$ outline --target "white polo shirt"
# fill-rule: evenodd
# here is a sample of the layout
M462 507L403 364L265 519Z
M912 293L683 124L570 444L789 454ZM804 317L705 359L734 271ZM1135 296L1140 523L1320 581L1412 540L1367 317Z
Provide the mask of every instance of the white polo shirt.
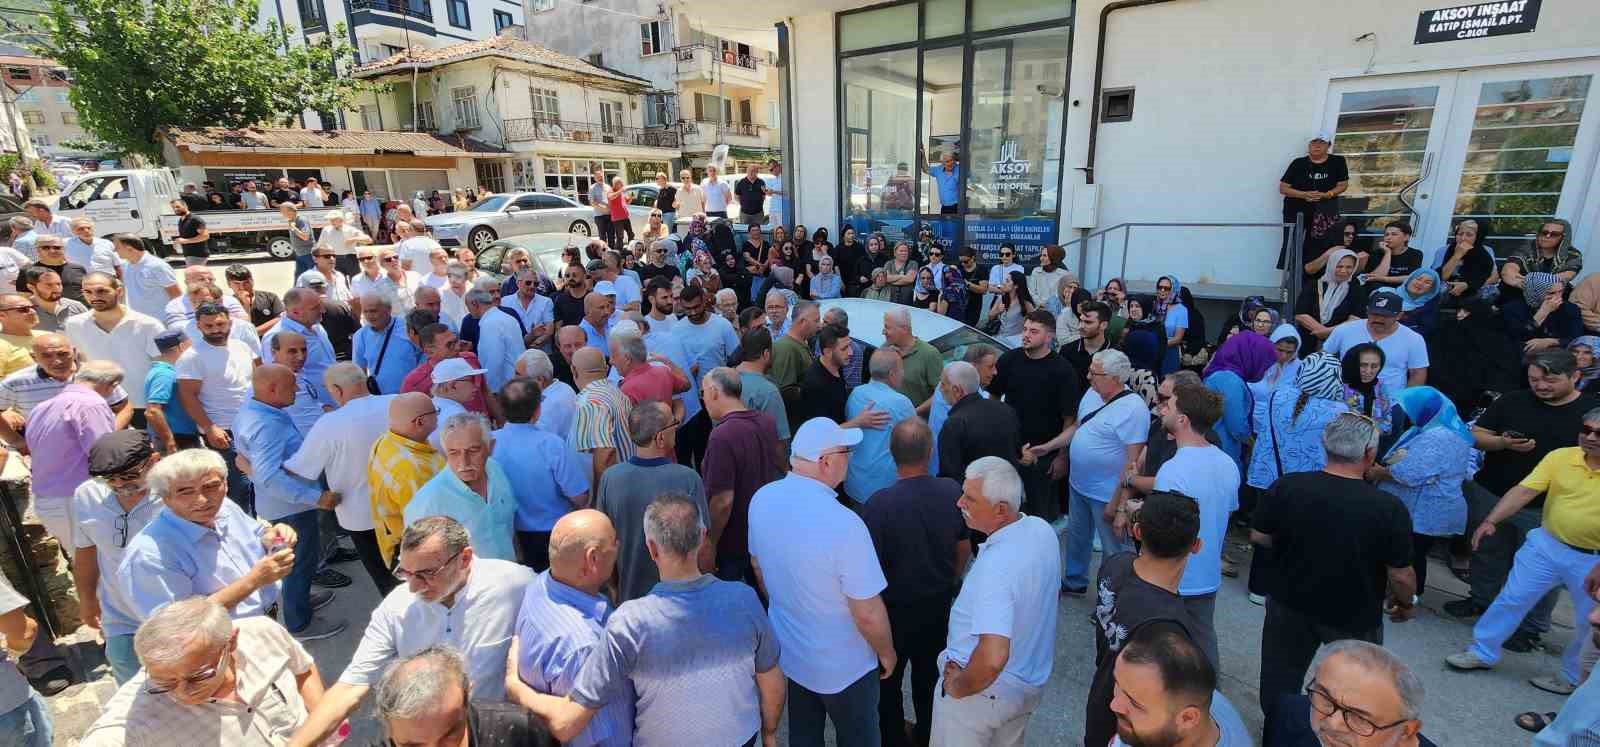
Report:
M1025 515L994 533L983 543L951 609L946 647L939 657L938 665L941 671L948 660L966 667L983 633L1008 638L1010 651L1007 662L991 688L1009 688L1022 697L1041 690L1050 677L1056 629L1061 569L1059 538L1044 519Z
M431 271L431 254L433 250L443 248L438 242L428 236L414 236L398 243L394 248L402 262L411 262L411 269L418 272Z
M167 306L171 302L166 289L178 285L179 281L175 271L164 261L152 254L146 253L137 261L124 267L124 280L127 297L127 304L131 309L158 319L164 319Z
M769 617L781 645L780 665L788 677L814 693L836 694L879 666L877 655L856 627L848 606L848 599L867 600L879 594L887 586L870 535L859 516L837 502L834 490L813 479L792 473L757 490L749 506L749 551L759 565L770 597ZM1052 557L1057 553L1053 531L1051 535Z
M68 261L82 266L91 272L102 272L114 275L116 269L122 262L116 254L110 241L102 238L96 238L90 243L86 243L74 236L65 242L65 251Z
M215 346L203 341L193 345L179 357L175 367L178 381L192 380L202 382L198 398L203 409L212 422L224 430L231 430L236 413L251 390L255 356L244 343L232 338L223 346Z
M702 189L705 212L711 212L726 211L732 195L731 188L719 180L714 180L707 178L702 181Z
M234 321L230 328L229 337L242 343L248 348L254 357L262 357L262 349L261 340L251 325ZM190 321L183 328L192 345L200 345L204 339L196 321Z
M466 584L456 595L454 607L422 601L409 591L408 584L397 585L371 614L369 623L349 664L339 678L340 682L361 686L374 686L387 666L394 658L409 656L435 645L448 645L463 655L474 699L501 702L505 700L504 683L508 651L526 586L536 577L531 569L513 562L474 557Z
M151 317L129 309L111 332L107 332L94 322L94 313L79 314L67 319L64 328L65 334L86 360L111 360L122 368L132 406L139 409L145 407L144 381L154 358L160 355L154 339L165 330L160 322Z
M373 446L388 429L388 408L395 395L368 395L350 401L332 412L324 413L309 430L300 447L284 464L286 469L311 481L325 474L329 489L341 495L341 502L334 508L339 525L349 531L366 531L374 528L368 474L369 461Z

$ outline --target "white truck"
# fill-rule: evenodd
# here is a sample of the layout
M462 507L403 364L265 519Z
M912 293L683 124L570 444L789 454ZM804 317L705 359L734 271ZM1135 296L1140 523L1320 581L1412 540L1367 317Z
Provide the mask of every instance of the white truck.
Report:
M58 197L54 212L69 218L84 216L94 220L96 233L101 236L128 232L142 238L162 256L181 255L170 243L178 234L178 218L170 204L180 194L177 182L171 171L164 169L120 169L89 172L72 182ZM293 257L287 224L277 210L225 210L200 212L210 230L213 254L265 251L278 260ZM300 212L316 230L327 224L327 215L334 209L309 209Z

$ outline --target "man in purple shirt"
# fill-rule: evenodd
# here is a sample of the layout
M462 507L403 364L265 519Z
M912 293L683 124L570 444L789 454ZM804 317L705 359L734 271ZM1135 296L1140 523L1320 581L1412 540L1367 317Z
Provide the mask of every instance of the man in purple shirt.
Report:
M24 432L27 446L32 458L34 509L42 524L64 547L72 547L71 531L74 523L70 514L71 499L78 486L88 479L88 454L95 441L116 429L115 417L106 400L120 384L124 375L121 368L109 361L89 361L78 368L71 383L50 399L38 405L30 412Z
M715 547L715 573L720 579L756 585L748 548L748 510L752 496L762 486L782 476L778 462L779 444L775 422L767 413L747 409L741 401L742 381L735 368L717 367L705 375L701 389L707 413L716 424L709 437L702 471L711 517L708 539Z

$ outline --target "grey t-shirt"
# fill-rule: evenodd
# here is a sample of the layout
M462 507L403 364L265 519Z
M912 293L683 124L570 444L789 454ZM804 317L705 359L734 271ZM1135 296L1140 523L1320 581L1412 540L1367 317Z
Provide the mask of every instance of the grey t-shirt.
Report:
M775 385L765 375L740 371L741 389L741 401L748 408L766 413L774 419L779 441L788 441L791 436L785 403Z
M605 186L599 183L595 183L590 186L589 193L590 205L593 209L596 215L605 215L609 216L609 207L605 199Z
M644 532L644 512L657 496L667 492L684 492L696 503L706 526L710 526L709 508L702 478L693 469L662 459L634 458L610 467L602 475L595 493L595 508L610 517L617 535L619 548L616 564L620 601L626 601L646 596L659 581L659 572L646 547Z
M18 670L17 663L4 651L0 649L0 715L7 714L28 701L31 695L31 686ZM12 588L3 574L0 574L0 615L19 609L27 610L28 600ZM41 629L39 635L47 634Z
M288 233L295 255L300 256L310 255L314 248L316 237L316 232L312 230L311 226L307 218L297 215L293 224L294 229L304 232L308 237L302 240L292 231Z
M723 581L707 574L690 581L659 582L647 596L622 604L607 621L605 644L590 655L569 694L575 703L595 709L615 697L626 697L631 682L636 701L634 744L638 747L744 744L759 732L761 725L760 705L754 675L778 666L780 644L754 590L742 583Z

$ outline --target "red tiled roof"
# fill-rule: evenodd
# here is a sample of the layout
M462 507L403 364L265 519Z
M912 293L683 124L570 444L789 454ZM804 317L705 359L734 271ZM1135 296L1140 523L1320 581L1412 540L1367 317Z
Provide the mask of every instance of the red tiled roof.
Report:
M166 132L167 139L176 147L193 149L260 150L294 150L332 152L444 154L501 153L502 149L471 138L444 136L421 132L402 132L359 130L316 130L285 128L256 128L236 129L210 127L206 128L172 128Z
M561 53L515 37L497 35L488 39L466 42L435 48L414 47L393 56L360 65L352 70L353 77L367 77L393 69L409 69L413 65L425 69L477 57L492 56L543 65L631 84L649 85L650 81L597 66L577 57Z

